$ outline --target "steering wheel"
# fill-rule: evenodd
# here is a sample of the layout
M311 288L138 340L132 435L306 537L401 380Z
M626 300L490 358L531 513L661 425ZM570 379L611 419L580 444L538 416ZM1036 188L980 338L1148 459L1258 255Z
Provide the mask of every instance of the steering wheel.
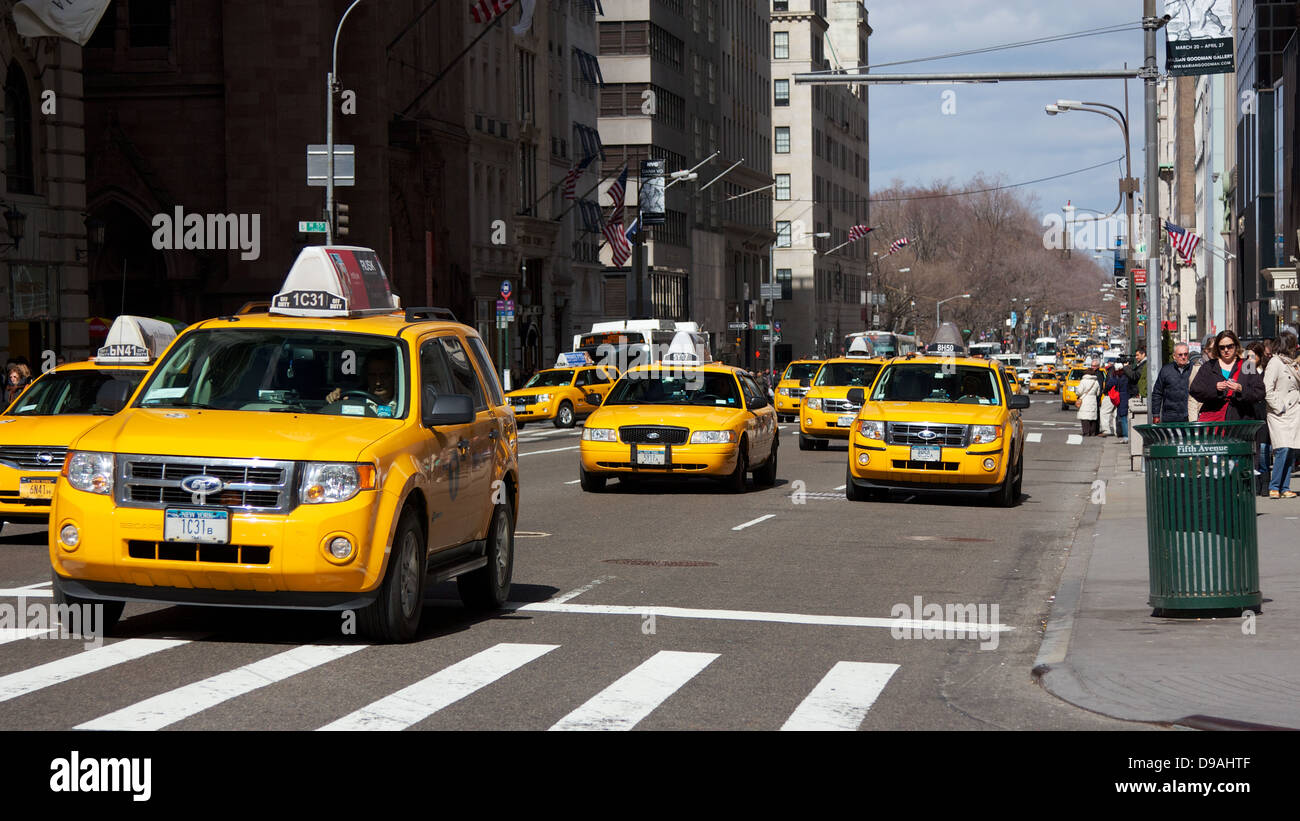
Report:
M354 390L345 391L340 397L340 400L353 396L359 396L372 402L377 405L383 405L387 404L372 394L361 390Z

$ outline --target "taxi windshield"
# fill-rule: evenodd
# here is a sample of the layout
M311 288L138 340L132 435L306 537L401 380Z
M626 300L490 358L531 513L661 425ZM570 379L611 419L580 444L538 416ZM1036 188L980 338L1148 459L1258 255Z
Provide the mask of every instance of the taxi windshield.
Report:
M687 370L636 371L622 378L610 392L603 406L640 404L719 406L733 408L742 408L741 398L735 377L730 373Z
M135 406L150 408L194 408L400 418L406 416L409 393L404 348L392 338L342 332L223 328L195 331L183 337L160 363Z
M61 373L51 373L40 379L22 396L20 401L5 415L28 416L42 416L70 414L110 415L116 412L104 395L114 393L112 383L123 382L129 385L128 395L135 390L145 374L145 370L78 370ZM117 410L121 408L121 395L118 394Z
M835 362L824 364L819 373L813 385L817 386L858 387L869 388L882 367L881 363Z
M543 370L535 375L523 386L524 388L566 386L572 384L574 373L572 369Z
M1081 380L1086 370L1082 368L1075 368L1070 371L1069 376L1069 380Z
M797 381L806 378L810 378L814 375L821 364L820 362L810 362L806 363L794 363L790 364L783 375L782 380L793 380Z
M992 369L972 366L954 366L947 363L931 363L912 363L890 366L880 377L872 393L872 401L932 402L990 405L1001 404L997 377Z

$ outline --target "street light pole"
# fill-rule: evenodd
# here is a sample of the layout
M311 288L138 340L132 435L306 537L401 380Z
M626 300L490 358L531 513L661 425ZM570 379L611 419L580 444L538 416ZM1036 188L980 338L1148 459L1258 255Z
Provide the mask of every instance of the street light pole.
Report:
M936 306L936 335L940 324L940 306L946 302L964 298L970 298L971 295L968 293L963 294L937 301Z
M325 212L327 230L326 244L332 244L335 230L335 191L334 124L334 100L337 89L337 57L338 45L343 25L349 15L362 0L354 0L342 16L337 26L333 44L331 68L327 76L327 96L326 149L327 159L326 204Z

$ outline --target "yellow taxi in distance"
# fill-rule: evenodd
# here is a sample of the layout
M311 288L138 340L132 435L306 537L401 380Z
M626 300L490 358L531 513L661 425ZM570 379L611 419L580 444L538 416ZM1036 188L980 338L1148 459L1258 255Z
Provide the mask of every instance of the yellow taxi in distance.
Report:
M538 371L523 387L506 393L507 402L514 410L517 426L520 430L529 422L551 420L556 428L572 428L579 418L586 417L600 405L589 402L591 394L605 396L617 379L617 371L611 368L592 366L560 367Z
M1068 410L1072 408L1078 397L1077 390L1086 369L1080 366L1070 369L1065 376L1065 380L1062 389L1062 410Z
M925 356L890 360L868 392L858 388L850 398L864 401L855 423L849 449L845 492L848 499L858 501L891 489L931 492L987 495L1001 506L1010 507L1018 501L1022 485L1024 433L1019 411L1030 406L1029 396L1013 394L1004 373L986 360Z
M1029 381L1029 393L1045 392L1054 393L1060 389L1057 373L1046 370L1039 370L1034 372Z
M40 376L0 416L0 527L6 521L45 524L69 443L107 417L120 411L148 372L152 364L177 334L168 323L140 317L122 316L114 320L105 344L91 361L64 364Z
M800 425L799 450L828 449L831 439L848 440L860 404L851 402L847 397L852 388L869 388L887 360L883 358L870 358L864 340L856 338L848 356L825 360L813 378L803 401L804 406L799 416Z
M803 385L803 380L812 378L822 364L822 360L797 360L791 362L784 371L775 391L775 403L779 421L798 421L802 399L809 389Z
M601 492L609 478L618 477L621 483L644 477L680 477L703 476L721 480L732 492L744 491L748 472L753 472L756 485L767 487L775 485L779 444L776 413L764 389L743 369L717 363L707 363L688 335L679 332L661 363L632 368L619 379L598 410L587 419L581 438L579 476L583 491Z
M487 352L477 333L441 308L400 309L373 249L318 245L302 251L269 308L197 323L178 336L125 410L82 434L69 447L50 511L49 546L55 601L70 604L104 603L104 628L112 628L127 601L356 612L355 626L380 641L410 641L420 624L425 584L455 578L466 606L495 609L507 600L514 560L514 529L519 500L516 427Z

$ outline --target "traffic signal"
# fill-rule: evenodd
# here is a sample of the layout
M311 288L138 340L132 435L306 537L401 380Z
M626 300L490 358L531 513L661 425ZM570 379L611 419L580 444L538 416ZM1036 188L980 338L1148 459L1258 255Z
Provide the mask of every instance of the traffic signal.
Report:
M335 202L335 236L340 237L347 236L349 232L349 225L350 221L349 214L349 206L340 202Z

